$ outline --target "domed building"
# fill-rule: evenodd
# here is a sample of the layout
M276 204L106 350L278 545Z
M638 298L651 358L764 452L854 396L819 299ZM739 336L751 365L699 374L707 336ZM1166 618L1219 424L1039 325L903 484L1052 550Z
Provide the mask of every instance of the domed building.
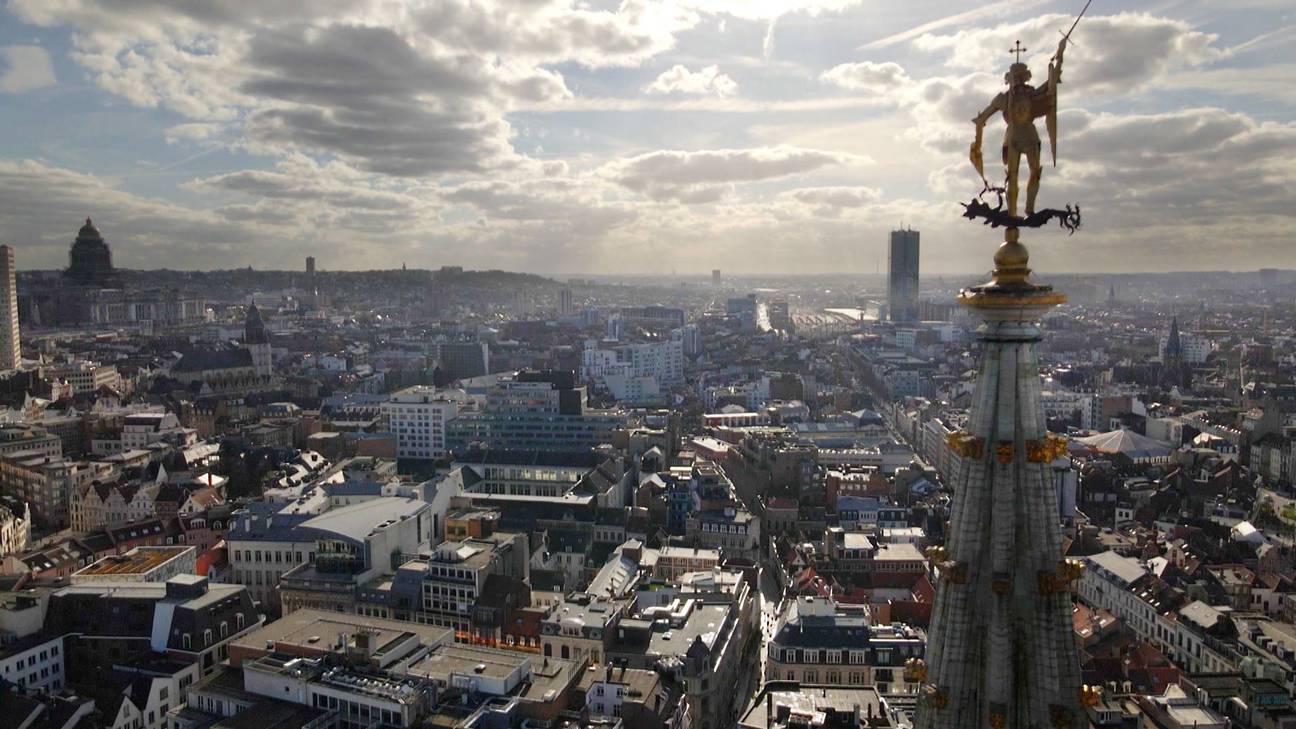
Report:
M78 285L106 288L113 287L117 282L117 277L112 264L111 250L99 231L93 224L90 218L86 218L85 225L81 227L69 253L69 266L63 274L71 282Z
M147 280L114 268L109 245L91 219L87 217L69 251L69 265L57 279L39 279L20 296L19 312L26 322L43 326L125 325L138 324L149 327L193 323L205 320L206 307L203 298L176 288L142 288L131 285L132 280Z

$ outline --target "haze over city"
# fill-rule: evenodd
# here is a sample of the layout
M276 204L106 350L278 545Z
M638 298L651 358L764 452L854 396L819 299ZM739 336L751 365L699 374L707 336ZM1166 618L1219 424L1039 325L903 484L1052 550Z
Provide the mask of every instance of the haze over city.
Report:
M105 0L9 0L0 17L0 240L21 247L23 268L60 268L79 219L96 220L125 268L296 268L307 254L329 269L462 266L548 273L655 273L691 267L755 273L876 272L885 265L885 232L904 224L923 230L925 273L981 273L984 250L957 207L981 188L966 155L971 115L1001 87L1012 41L1021 39L1037 80L1057 39L1078 9L1073 2L758 2L698 0L610 3L520 2L109 2ZM1035 264L1049 271L1224 270L1291 264L1294 231L1296 19L1289 3L1264 0L1111 3L1098 0L1074 37L1058 113L1064 139L1057 167L1045 164L1046 203L1080 203L1086 214L1083 238L1048 227L1037 236Z

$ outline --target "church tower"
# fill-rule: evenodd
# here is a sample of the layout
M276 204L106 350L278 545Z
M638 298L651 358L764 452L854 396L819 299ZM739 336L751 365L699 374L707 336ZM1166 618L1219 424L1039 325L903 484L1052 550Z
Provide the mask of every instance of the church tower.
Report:
M1173 361L1177 363L1182 357L1182 346L1181 337L1177 321L1177 315L1173 315L1172 320L1165 347L1164 358L1168 364Z
M996 268L991 283L963 290L958 299L980 316L981 360L967 429L950 435L949 445L959 458L952 481L953 503L945 547L928 550L940 573L925 660L912 659L906 667L906 678L924 683L916 725L921 729L1072 729L1088 725L1083 708L1096 694L1081 687L1078 653L1072 629L1072 584L1080 575L1079 564L1062 559L1058 493L1053 484L1052 461L1066 455L1066 440L1048 433L1040 406L1041 387L1036 347L1042 336L1037 320L1066 297L1048 287L1028 282L1027 250L1017 242L1017 230L1012 227L995 257Z
M273 376L273 358L270 337L257 307L253 302L248 309L245 321L244 344L251 354L254 368L258 376L267 378Z
M1173 315L1163 352L1162 362L1161 385L1167 388L1187 388L1191 383L1192 373L1190 365L1185 362L1181 335L1177 319L1177 315Z

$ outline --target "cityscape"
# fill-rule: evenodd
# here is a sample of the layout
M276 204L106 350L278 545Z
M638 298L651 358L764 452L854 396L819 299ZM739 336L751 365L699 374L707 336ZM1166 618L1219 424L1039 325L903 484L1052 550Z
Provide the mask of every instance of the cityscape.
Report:
M1029 1L899 9L852 1L796 4L417 2L327 5L12 0L0 13L0 117L16 129L0 156L0 729L1296 729L1296 220L1296 120L1290 94L1292 9L1257 1L1226 17L1191 1L1130 9ZM859 148L828 143L851 117L900 125ZM800 76L845 96L775 98ZM765 123L793 142L739 149ZM72 95L87 117L54 123ZM949 53L944 76L913 58ZM887 167L910 144L916 169ZM1153 140L1130 119L1157 119ZM679 145L646 152L674 129Z

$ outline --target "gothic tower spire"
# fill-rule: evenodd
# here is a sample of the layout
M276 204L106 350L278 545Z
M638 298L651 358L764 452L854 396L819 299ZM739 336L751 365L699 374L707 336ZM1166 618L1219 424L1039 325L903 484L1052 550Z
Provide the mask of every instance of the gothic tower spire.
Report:
M1065 440L1048 433L1040 406L1041 389L1036 347L1042 336L1037 319L1066 298L1049 287L1029 283L1026 252L1013 229L995 257L997 266L993 282L962 291L960 301L980 314L981 363L967 429L951 435L949 444L959 458L953 481L953 503L945 547L930 551L940 573L925 664L915 666L925 682L916 725L921 729L1076 729L1084 725L1078 654L1071 626L1072 582L1079 577L1078 564L1062 559L1058 495L1052 483L1052 461L1066 456Z

